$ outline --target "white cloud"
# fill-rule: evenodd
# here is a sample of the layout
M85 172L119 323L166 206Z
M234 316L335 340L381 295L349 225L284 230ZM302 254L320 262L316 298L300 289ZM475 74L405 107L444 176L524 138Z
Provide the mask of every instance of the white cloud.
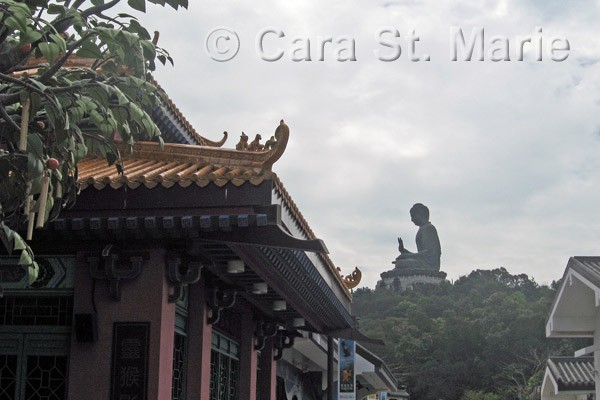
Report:
M597 219L600 141L600 40L597 35L597 2L489 0L485 1L310 1L277 3L263 1L226 3L209 1L191 3L189 11L172 12L154 7L142 18L146 24L161 31L161 43L175 58L176 68L161 68L155 76L196 128L209 138L219 138L224 129L231 134L227 146L234 146L240 133L269 135L283 117L292 130L286 154L273 166L318 236L325 240L334 262L348 274L357 265L363 267L363 284L373 287L382 271L388 270L397 254L396 236L401 236L413 250L415 229L407 213L413 202L428 204L443 245L442 267L452 280L477 268L506 267L511 273L526 273L544 284L560 278L569 256L599 254L600 223ZM536 27L542 27L544 61L535 61L535 48L526 47L524 62L450 62L450 28L461 27L467 36L475 26L485 27L486 39L498 34L510 39L513 61L517 36L536 36ZM292 37L303 36L314 42L320 36L350 36L355 38L358 62L335 62L335 46L326 46L325 61L291 62L288 54L275 63L261 60L254 47L257 32L268 25L281 28L287 37L270 41L267 45L288 48ZM219 25L237 30L242 44L238 57L227 63L216 63L204 53L204 40L208 32ZM373 50L390 51L379 44L375 33L384 26L397 28L403 55L395 62L379 62ZM554 35L568 38L572 48L565 62L552 62L546 47ZM416 52L431 55L431 62L410 62L408 37L413 29L420 38Z

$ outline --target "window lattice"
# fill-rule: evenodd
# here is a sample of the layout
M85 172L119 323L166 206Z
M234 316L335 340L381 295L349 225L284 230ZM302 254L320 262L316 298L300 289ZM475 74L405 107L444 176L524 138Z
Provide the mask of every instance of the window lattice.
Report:
M175 331L174 349L173 354L173 367L172 390L172 400L181 400L185 399L186 373L186 336Z
M46 297L36 296L30 297L6 297L0 298L0 325L27 325L38 326L42 325L59 326L71 326L73 314L73 301L71 296L51 296Z
M27 400L36 400L40 399L49 400L62 400L66 399L67 376L67 358L63 356L27 356L27 364L25 398Z
M211 372L210 395L210 400L234 400L238 399L239 361L239 344L217 333L213 332L211 358Z
M0 400L15 400L17 369L17 355L0 355Z

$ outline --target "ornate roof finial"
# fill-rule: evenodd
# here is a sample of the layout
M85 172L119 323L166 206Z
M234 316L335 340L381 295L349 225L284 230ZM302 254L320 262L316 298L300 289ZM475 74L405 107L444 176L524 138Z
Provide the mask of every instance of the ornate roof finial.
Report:
M344 283L348 289L352 289L356 287L360 283L362 276L362 272L357 268L359 267L355 267L355 269L351 274L344 277L343 279Z
M248 137L243 131L240 137L240 140L236 146L236 150L247 150L248 148Z
M256 138L249 144L248 149L248 150L253 151L259 151L263 150L264 146L260 143L260 141L262 138L260 134L258 134L254 137Z

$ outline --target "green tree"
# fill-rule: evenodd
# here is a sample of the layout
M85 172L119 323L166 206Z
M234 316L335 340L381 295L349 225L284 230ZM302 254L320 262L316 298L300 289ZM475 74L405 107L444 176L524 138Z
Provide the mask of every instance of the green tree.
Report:
M370 349L381 356L403 382L407 384L414 400L435 400L478 399L529 400L537 385L541 384L546 360L551 355L571 354L574 348L585 347L583 343L574 344L570 341L548 340L545 336L545 323L556 288L541 286L524 274L513 275L503 268L489 270L476 270L452 283L420 286L411 291L396 292L382 288L374 290L356 290L353 302L353 311L360 319L360 327L367 335L384 339L386 347L374 346Z
M480 391L466 391L460 399L461 400L503 400L503 398L498 395L494 393L488 393Z
M148 72L155 69L155 59L172 62L167 52L157 47L147 30L130 14L114 12L116 6L125 11L124 0L0 0L0 240L7 252L20 254L20 264L29 268L30 281L37 276L37 266L27 242L16 231L22 229L27 231L27 240L31 237L33 229L42 227L75 198L77 191L76 183L78 162L90 152L98 153L119 166L120 153L116 141L131 145L140 138L160 140L160 133L150 116L151 109L160 104L158 91L148 80ZM145 11L146 3L187 8L188 0L128 0L126 4L133 10ZM88 60L76 68L67 66L75 57Z

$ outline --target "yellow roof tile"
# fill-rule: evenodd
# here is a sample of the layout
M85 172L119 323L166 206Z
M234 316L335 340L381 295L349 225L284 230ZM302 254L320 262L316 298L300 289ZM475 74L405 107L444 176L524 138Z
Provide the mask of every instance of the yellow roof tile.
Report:
M184 188L194 183L203 188L211 182L220 187L230 182L238 187L246 183L258 185L272 176L271 168L273 164L282 154L285 149L289 135L289 128L282 121L274 134L278 141L268 150L255 151L227 149L203 146L179 144L165 144L162 148L158 143L146 142L137 142L129 155L124 156L122 163L123 173L119 173L114 165L108 165L104 158L91 158L78 163L78 184L82 190L90 186L101 189L107 186L118 188L124 185L132 189L142 186L150 189L160 185L168 187L178 184ZM128 154L125 150L121 154Z

